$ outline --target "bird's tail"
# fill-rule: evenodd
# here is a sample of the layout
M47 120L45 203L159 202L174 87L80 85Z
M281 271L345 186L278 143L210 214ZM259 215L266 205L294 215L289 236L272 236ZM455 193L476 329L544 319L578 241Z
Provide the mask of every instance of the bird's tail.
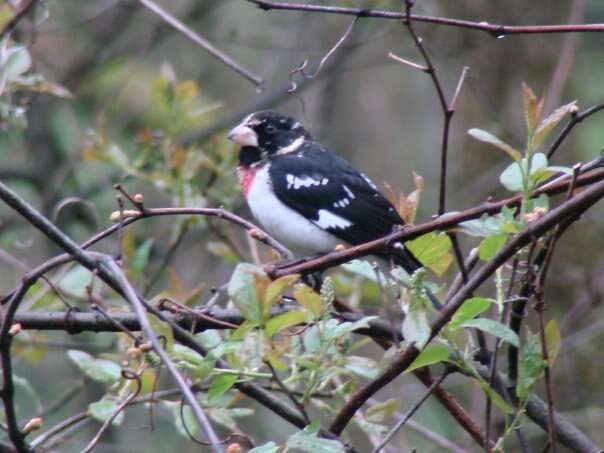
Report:
M394 263L400 266L411 276L417 269L424 267L416 257L404 247L394 247L391 256ZM438 298L427 288L424 288L427 296L430 300L435 308L438 310L442 309L442 304Z

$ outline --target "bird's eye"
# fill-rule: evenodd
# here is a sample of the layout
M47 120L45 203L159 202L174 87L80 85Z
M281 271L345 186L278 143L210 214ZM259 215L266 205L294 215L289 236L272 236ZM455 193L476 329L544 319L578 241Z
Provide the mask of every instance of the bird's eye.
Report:
M270 124L266 126L266 130L268 133L272 133L276 131L276 127L274 125Z

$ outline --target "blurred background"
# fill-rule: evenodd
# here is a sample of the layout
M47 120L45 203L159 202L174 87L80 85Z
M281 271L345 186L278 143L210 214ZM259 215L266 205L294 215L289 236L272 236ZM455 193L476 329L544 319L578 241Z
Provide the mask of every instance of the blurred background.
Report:
M223 206L251 219L239 195L234 171L237 149L224 138L228 128L259 106L295 116L318 139L365 171L379 186L388 183L396 193L414 190L412 171L424 177L425 186L416 223L427 221L436 213L442 114L433 86L426 75L387 58L389 51L417 63L422 62L405 28L397 21L362 18L315 79L299 82L296 93L285 94L290 72L308 58L310 73L349 26L352 17L281 11L264 12L245 0L159 1L168 11L266 81L263 92L135 1L46 0L37 10L33 21L23 21L10 45L23 44L32 58L24 73L42 76L45 84L5 92L0 102L0 178L80 242L110 224L109 214L117 209L115 183L121 183L131 193L144 193L146 206ZM468 209L489 197L509 197L497 178L509 162L506 155L471 138L466 131L474 126L490 131L522 150L526 135L522 113L521 82L526 82L539 95L546 95L545 112L576 99L580 110L604 101L604 34L518 35L496 39L486 33L417 23L416 28L432 58L449 98L465 65L470 68L459 97L451 131L447 211ZM548 318L558 318L564 342L553 374L557 408L600 444L604 443L604 397L600 366L603 345L604 209L602 204L593 209L560 241L547 289ZM239 230L214 220L182 218L141 221L127 231L121 249L132 264L130 276L150 298L164 292L194 295L198 304L208 299L210 287L225 283L237 261L251 259L248 241ZM42 407L81 381L81 376L63 352L73 347L95 353L111 353L115 335L32 333L18 344L17 375L28 379ZM553 0L490 2L425 0L417 3L414 13L514 25L604 22L604 3L600 0ZM59 252L6 206L0 206L0 295L16 286L24 272ZM149 434L146 410L129 410L122 427L109 432L95 451L164 451L177 445L184 451L201 451L175 429L168 411L158 409L156 431ZM604 147L604 113L578 126L556 155L554 165L568 165L596 158ZM477 447L437 403L429 402L415 420L471 452ZM256 417L238 419L241 428L259 442L286 438L293 428L260 408ZM51 275L75 305L83 303L88 276L70 266ZM485 399L478 387L452 377L445 384L480 421ZM94 384L86 384L68 404L48 416L48 426L83 409L103 392ZM409 376L397 380L384 396L396 396L404 412L422 386ZM26 299L26 309L61 310L65 307L41 287ZM410 428L399 439L406 450L442 451ZM99 427L91 424L60 445L59 451L79 451ZM396 0L311 2L399 10L402 2ZM370 312L379 295L371 286L359 297ZM113 254L119 250L118 238L110 238L96 248ZM527 435L543 441L545 433L528 425ZM20 393L24 413L35 413L26 396ZM476 246L475 239L463 237L463 250ZM6 3L0 9L7 18Z

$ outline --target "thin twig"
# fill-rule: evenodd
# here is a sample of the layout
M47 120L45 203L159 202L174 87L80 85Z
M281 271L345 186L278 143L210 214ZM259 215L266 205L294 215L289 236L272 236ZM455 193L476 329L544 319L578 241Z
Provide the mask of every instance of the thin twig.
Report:
M422 22L468 29L485 32L496 38L508 35L521 34L581 33L592 32L604 32L604 24L551 25L540 25L518 26L493 24L483 21L478 22L447 18L419 15L412 15L411 19L416 22ZM363 17L370 17L397 20L402 20L406 18L406 14L395 11L386 11L361 8L352 8L333 6L314 5L301 3L277 2L262 0L246 0L265 10L287 10L335 14Z
M278 376L278 374L268 359L264 362L271 372L274 381L282 390L288 397L292 402L298 409L305 420L307 424L310 424L310 419L308 415L304 406L298 399L288 388Z
M152 0L139 0L144 6L154 13L171 26L180 32L207 51L226 65L230 67L260 88L264 85L264 80L244 67L193 30L178 19L166 11Z
M432 384L428 388L418 402L414 404L412 408L408 411L402 419L397 422L395 426L391 429L383 440L373 451L373 453L379 453L390 441L394 436L419 409L436 388L438 386L442 383L448 374L448 372L444 372L438 379L434 380Z
M27 0L21 9L17 11L0 32L0 40L4 38L7 33L11 33L18 24L31 10L37 2L37 0Z
M299 73L307 80L313 79L317 77L330 57L345 41L351 34L355 25L359 19L358 15L353 20L344 33L336 43L324 56L320 61L315 70L312 74L307 74L305 70L309 63L308 59L306 59L296 68L289 73L290 86L287 90L288 94L295 92L298 86L294 79L295 75Z
M141 390L142 386L140 376L132 371L122 370L122 378L129 380L135 380L136 384L136 388L134 392L132 392L118 405L113 413L106 419L97 433L84 449L83 448L82 453L89 453L94 449L100 440L102 435L109 427L113 421L125 408L128 405L137 397Z

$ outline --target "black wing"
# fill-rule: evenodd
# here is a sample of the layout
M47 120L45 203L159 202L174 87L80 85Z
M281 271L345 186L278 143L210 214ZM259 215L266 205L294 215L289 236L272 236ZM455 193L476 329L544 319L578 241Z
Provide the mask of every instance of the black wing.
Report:
M382 237L392 232L395 227L404 223L390 202L378 191L376 186L364 175L360 173L347 162L332 152L325 150L317 143L307 142L296 152L277 156L271 159L270 174L276 196L285 204L341 240L350 244L356 245ZM325 218L333 220L325 222Z
M366 176L358 171L345 160L314 142L305 142L298 151L274 157L271 161L270 174L275 194L279 200L337 238L351 245L357 245L391 234L396 227L405 223L392 205ZM377 253L393 257L396 263L403 266L410 274L423 265L406 249L393 248ZM324 222L325 218L333 222Z

